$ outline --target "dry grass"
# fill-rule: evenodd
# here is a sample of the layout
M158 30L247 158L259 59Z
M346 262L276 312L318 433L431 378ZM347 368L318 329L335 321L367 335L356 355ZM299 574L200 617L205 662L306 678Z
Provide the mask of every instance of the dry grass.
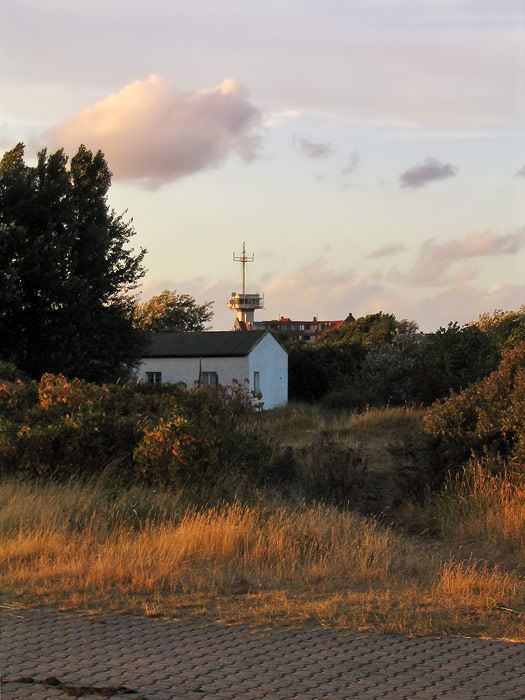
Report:
M463 472L448 480L442 492L428 499L416 515L422 523L437 532L440 537L455 543L471 545L483 550L486 555L504 562L505 564L519 566L525 562L525 483L522 471L512 471L512 465L499 473L493 473L485 461L470 464Z
M364 412L350 411L328 411L317 405L296 403L291 403L286 406L261 415L259 422L269 430L279 441L280 445L288 445L294 448L308 447L318 441L320 436L333 440L336 444L359 451L363 458L364 465L375 472L391 473L393 461L389 448L392 443L400 440L402 436L417 429L424 414L423 409L410 406L371 409Z
M525 607L525 585L516 573L467 563L442 562L393 532L351 512L320 505L289 508L269 503L251 507L238 504L200 510L184 508L169 494L137 489L118 496L100 485L29 485L7 480L0 488L1 572L6 601L28 604L49 604L95 610L131 611L148 614L262 624L295 624L309 622L383 632L426 633L451 633L525 639L523 616L497 606L520 611Z

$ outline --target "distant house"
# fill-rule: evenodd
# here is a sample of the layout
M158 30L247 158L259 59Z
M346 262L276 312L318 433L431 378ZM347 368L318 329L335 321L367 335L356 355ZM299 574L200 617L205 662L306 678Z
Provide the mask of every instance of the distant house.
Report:
M355 320L351 312L344 320L319 320L316 316L311 320L295 320L285 317L267 321L254 321L253 326L257 330L269 329L286 333L291 341L313 344L317 341L319 337L327 331L336 329L345 323Z
M251 390L261 393L265 410L287 403L288 391L288 354L268 330L250 331L173 332L151 334L149 348L142 359L137 372L138 380L151 383L164 382L174 383L183 382L189 389L198 384L214 387L219 385L230 386L234 379L242 383L247 379Z

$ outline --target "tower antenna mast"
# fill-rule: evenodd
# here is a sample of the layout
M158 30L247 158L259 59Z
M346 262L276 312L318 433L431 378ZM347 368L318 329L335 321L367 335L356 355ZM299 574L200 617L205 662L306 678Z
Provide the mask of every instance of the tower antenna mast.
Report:
M237 256L233 252L233 260L237 261L242 263L242 291L243 297L245 294L245 290L246 272L245 267L246 263L254 261L254 255L248 256L245 249L245 242L243 242L243 247L241 255Z
M254 326L254 311L260 309L264 308L264 296L257 293L246 293L246 263L250 263L254 261L254 255L247 255L245 242L242 243L242 254L237 255L233 252L233 261L242 263L242 292L232 292L231 297L228 303L228 308L237 311L237 318L234 330L252 330Z

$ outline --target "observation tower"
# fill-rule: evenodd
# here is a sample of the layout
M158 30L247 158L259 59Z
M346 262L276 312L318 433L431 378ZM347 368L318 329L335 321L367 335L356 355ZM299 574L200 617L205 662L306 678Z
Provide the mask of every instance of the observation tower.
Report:
M254 255L247 255L244 241L243 243L242 254L237 256L233 252L233 260L242 264L242 292L232 292L231 297L228 303L228 308L233 309L237 311L237 318L234 326L234 330L253 330L254 312L256 310L264 308L264 297L257 293L246 293L246 263L250 263L254 261Z

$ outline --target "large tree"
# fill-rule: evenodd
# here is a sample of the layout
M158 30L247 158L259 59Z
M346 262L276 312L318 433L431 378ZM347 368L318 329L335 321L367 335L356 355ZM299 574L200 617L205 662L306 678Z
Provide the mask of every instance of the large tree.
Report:
M137 305L134 312L134 323L137 328L144 331L154 332L177 331L201 331L206 329L206 325L213 317L212 302L197 304L193 296L186 294L178 294L174 291L164 290L161 294L154 296L148 301Z
M15 364L34 378L45 372L58 372L91 380L111 380L124 375L140 354L141 339L134 329L129 316L133 303L130 294L143 274L142 261L146 251L135 252L127 245L135 232L132 226L108 207L107 194L111 181L111 174L101 151L94 154L82 145L69 163L62 149L49 155L45 149L39 152L36 166L25 165L23 143L5 154L0 165L0 358Z

